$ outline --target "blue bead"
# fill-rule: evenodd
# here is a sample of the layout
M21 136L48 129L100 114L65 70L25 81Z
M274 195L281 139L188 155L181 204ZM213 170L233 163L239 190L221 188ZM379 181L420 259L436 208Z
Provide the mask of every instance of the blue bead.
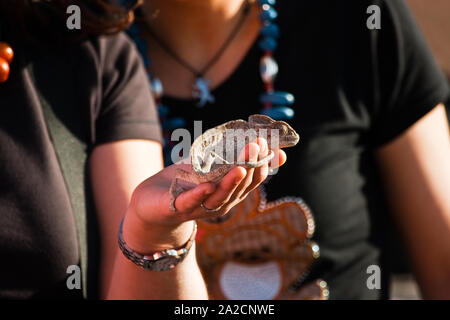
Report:
M277 45L277 41L272 37L264 37L259 43L260 48L264 51L273 51L276 49Z
M261 28L260 32L263 36L276 38L279 37L280 33L279 27L275 24L271 23L265 25Z
M260 18L263 22L269 22L277 18L278 14L276 10L274 8L270 7L266 8L268 9L264 9L261 11Z
M265 93L260 96L260 102L264 104L264 103L268 103L276 105L291 105L293 104L295 100L293 95L289 93L285 92L276 91L276 92Z
M178 118L172 118L167 120L162 123L162 126L164 130L172 130L186 126L185 125L185 120L182 118Z
M292 108L286 107L278 107L274 108L266 109L261 110L261 113L270 117L275 120L288 120L293 118L294 116L294 111Z
M158 114L160 117L164 117L168 115L169 111L169 109L165 106L160 104L159 106L158 104Z
M271 5L271 6L275 5L276 1L277 0L259 0L259 4L261 5L268 4L266 5Z

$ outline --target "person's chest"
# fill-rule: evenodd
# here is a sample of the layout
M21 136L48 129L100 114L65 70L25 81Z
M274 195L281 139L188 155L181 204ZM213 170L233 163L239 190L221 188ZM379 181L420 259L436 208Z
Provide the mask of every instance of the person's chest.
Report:
M372 158L370 140L375 89L372 82L371 55L365 38L358 42L352 40L357 34L346 34L342 28L332 29L327 28L333 21L323 26L312 18L302 21L285 21L280 24L281 36L274 56L280 68L274 84L276 90L292 93L295 97L294 118L288 121L300 135L300 143L294 148L286 149L288 161L270 181L267 185L269 200L285 196L297 196L305 199L317 216L319 225L331 225L326 228L328 235L344 235L344 228L355 229L354 235L367 238L373 216L383 205L375 164ZM212 127L233 119L247 119L249 115L261 112L262 106L258 98L265 90L259 74L261 52L255 44L238 67L227 80L212 92L216 99L214 104L209 104L202 108L195 107L195 101L163 98L163 104L169 107L170 115L184 118L192 142L198 134ZM291 15L286 11L280 11L280 17ZM340 223L336 221L351 221L352 225Z

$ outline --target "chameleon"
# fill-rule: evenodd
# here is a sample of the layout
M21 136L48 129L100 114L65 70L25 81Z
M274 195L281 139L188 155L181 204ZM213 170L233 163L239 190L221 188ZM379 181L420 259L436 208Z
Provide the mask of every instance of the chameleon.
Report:
M241 166L247 168L257 168L270 161L274 156L272 149L279 148L293 147L299 142L300 138L297 132L287 123L283 121L276 121L267 116L259 114L250 115L247 121L239 119L230 121L208 130L195 139L190 149L191 171L186 171L177 167L169 189L170 197L170 210L176 213L175 202L178 195L185 190L177 184L179 179L196 185L206 182L218 183L223 177L236 166ZM245 162L237 159L240 150L247 144L259 137L266 138L269 149L269 154L262 159L255 162ZM217 209L209 211L216 211Z

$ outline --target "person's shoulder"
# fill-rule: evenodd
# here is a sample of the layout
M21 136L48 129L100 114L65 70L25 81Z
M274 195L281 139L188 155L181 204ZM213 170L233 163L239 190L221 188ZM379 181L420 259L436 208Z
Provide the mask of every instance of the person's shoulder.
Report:
M122 32L112 35L106 35L91 37L82 42L80 46L81 50L90 55L101 65L109 64L108 62L114 63L115 61L135 59L137 55L135 45L124 32Z

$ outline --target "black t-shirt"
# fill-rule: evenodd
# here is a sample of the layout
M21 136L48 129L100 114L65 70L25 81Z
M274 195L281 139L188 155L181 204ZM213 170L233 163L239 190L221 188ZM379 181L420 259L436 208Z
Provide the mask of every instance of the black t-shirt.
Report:
M389 265L386 259L387 237L391 224L373 154L374 148L391 141L447 97L448 88L404 2L400 0L378 1L359 0L345 1L280 1L276 5L281 35L275 57L279 65L279 74L275 82L276 89L293 93L296 99L294 119L288 122L300 133L301 141L295 148L287 149L288 161L270 181L267 186L269 201L284 196L302 197L312 210L316 224L314 239L320 245L321 256L313 267L309 279L320 277L328 281L331 299L370 299L387 297ZM232 119L245 119L262 108L257 99L263 90L258 70L261 53L256 42L234 73L223 83L212 91L216 102L201 109L194 106L192 101L163 97L163 103L171 108L171 116L180 116L187 120L188 128L193 133L193 120L202 120L203 130ZM381 7L381 30L369 30L366 25L367 7L375 3ZM366 286L369 265L379 265L383 274L381 290L371 290Z
M15 33L18 27L14 22L9 24L5 16L2 21L3 31L3 41L9 42L15 52L9 80L0 86L0 292L0 298L52 297L57 298L81 296L81 290L68 290L65 279L74 272L69 266L80 264L80 255L77 228L68 187L59 163L61 154L54 146L54 140L62 137L51 135L44 112L44 100L54 116L51 121L67 129L69 139L58 144L68 152L72 152L72 145L63 146L64 142L84 147L75 151L75 159L69 159L68 173L80 163L75 163L78 159L87 160L79 154L88 152L97 145L122 139L138 138L161 141L160 127L142 61L130 40L124 35L97 38L78 44L68 44L63 48L50 47L25 41L23 36ZM78 180L82 182L87 171L81 163ZM93 216L87 216L82 222L95 220ZM81 237L89 236L85 232Z

